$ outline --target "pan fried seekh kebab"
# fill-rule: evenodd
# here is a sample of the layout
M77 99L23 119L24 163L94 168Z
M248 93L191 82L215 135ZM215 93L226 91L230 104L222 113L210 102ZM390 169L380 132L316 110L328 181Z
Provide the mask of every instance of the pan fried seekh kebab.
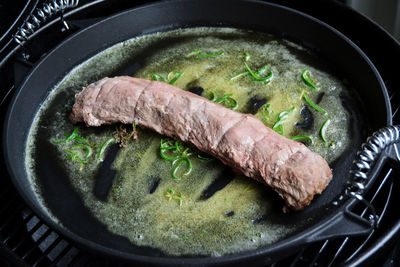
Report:
M112 78L104 78L87 86L75 96L75 103L70 117L73 122L84 121L87 126L97 126L118 123L132 124L151 129L161 134L195 145L198 149L215 157L238 172L270 186L274 190L284 199L287 207L293 210L300 210L309 205L315 194L320 194L326 187L332 179L332 172L326 161L301 143L285 138L266 126L254 116L233 111L209 100L166 83L124 76Z

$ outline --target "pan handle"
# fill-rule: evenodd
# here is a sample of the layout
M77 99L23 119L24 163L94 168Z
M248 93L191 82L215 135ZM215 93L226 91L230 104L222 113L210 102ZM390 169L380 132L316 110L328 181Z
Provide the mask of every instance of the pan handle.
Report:
M355 214L347 207L341 212L339 212L327 226L322 226L318 229L315 229L313 234L309 236L306 242L311 243L317 241L325 240L340 237L344 237L368 234L376 228L379 221L373 205L363 198L365 186L368 181L369 174L377 159L383 152L387 152L387 156L394 158L400 162L400 156L397 152L397 146L393 148L396 152L391 151L389 152L386 150L393 145L400 142L400 125L396 125L383 128L373 133L361 147L357 154L353 169L350 171L352 175L352 179L345 191L345 196L340 196L338 200L334 201L333 204L337 205L349 197L354 198L363 203L370 212L370 216L367 219Z
M354 162L354 168L351 172L353 180L346 190L346 194L359 200L363 200L362 196L364 192L365 186L368 180L369 173L378 157L380 156L383 151L395 144L400 142L400 125L394 125L385 127L373 133L362 146L360 152L359 150L357 154L357 158ZM397 147L394 147L394 148L397 153ZM400 157L395 160L400 161Z
M40 28L45 22L56 14L61 12L61 20L65 28L69 30L69 26L63 17L63 12L67 9L73 8L78 6L80 0L52 0L47 3L43 4L42 8L37 8L27 17L22 25L18 30L13 36L14 41L19 45L23 45L24 42L28 40L28 38Z

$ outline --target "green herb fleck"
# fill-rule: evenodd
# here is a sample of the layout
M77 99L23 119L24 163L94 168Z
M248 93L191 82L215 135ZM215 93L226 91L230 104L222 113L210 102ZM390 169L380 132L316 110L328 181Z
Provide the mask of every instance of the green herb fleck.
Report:
M169 201L173 200L171 199L176 199L178 202L179 206L182 206L184 200L182 195L181 192L177 192L177 193L172 189L168 188L166 193L165 196L168 200Z

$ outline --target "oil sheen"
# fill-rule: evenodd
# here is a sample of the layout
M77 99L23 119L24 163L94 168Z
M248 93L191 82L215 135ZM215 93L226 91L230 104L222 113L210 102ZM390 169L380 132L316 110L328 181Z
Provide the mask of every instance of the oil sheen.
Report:
M67 171L69 181L81 197L84 204L99 221L107 226L110 232L127 237L134 245L155 247L168 255L198 255L219 256L257 248L276 242L294 231L296 227L280 224L275 215L280 212L282 202L277 202L275 193L249 178L233 174L217 160L203 161L196 157L196 149L189 146L193 170L190 174L184 175L185 165L178 169L179 180L172 179L172 162L161 159L159 152L161 136L149 130L137 129L138 140L129 140L128 146L119 149L111 167L115 173L106 201L98 199L93 193L95 181L94 174L98 171L107 152L99 158L94 151L86 164L71 160L66 151L79 150L75 143L56 144L55 140L62 140L77 127L79 135L98 146L111 137L117 125L87 128L84 124L72 125L68 118L74 101L74 94L80 91L82 87L103 77L114 75L122 68L130 64L138 64L138 69L132 76L151 79L153 73L167 78L170 72L184 72L174 85L186 90L196 87L204 88L203 96L208 97L211 90L217 98L230 93L238 102L237 111L256 114L267 126L272 127L275 119L282 111L294 109L283 122L283 135L290 138L296 135L307 135L314 141L306 146L325 157L330 164L345 151L351 139L349 128L349 116L341 103L340 96L348 91L345 84L327 71L323 62L309 51L293 43L262 34L227 28L194 28L147 35L118 44L94 56L74 69L56 86L40 109L30 130L31 134L27 143L26 165L33 183L41 185L33 167L37 145L41 142L50 142L56 151L58 159ZM300 112L305 105L304 93L328 113L323 114L309 107L315 121L305 129L294 126L304 120ZM244 60L255 72L266 65L273 75L269 82L254 82L249 73L233 79L238 73L246 72ZM231 180L227 185L210 197L203 197L204 190L218 177ZM300 76L304 69L309 70L318 88L317 92L307 86ZM320 137L321 126L327 119L331 121L324 136L331 145L326 145ZM255 107L254 99L269 105L269 114ZM199 54L217 54L223 52L220 56L199 58ZM39 129L48 133L38 135ZM39 185L36 193L41 194ZM125 125L129 132L131 126ZM83 157L83 150L78 154ZM65 101L56 101L61 98Z

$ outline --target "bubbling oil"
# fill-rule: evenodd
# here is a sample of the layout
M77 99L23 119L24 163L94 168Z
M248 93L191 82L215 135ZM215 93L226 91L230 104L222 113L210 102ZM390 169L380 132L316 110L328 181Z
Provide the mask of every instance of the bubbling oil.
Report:
M213 91L218 98L229 93L239 102L238 112L249 112L252 98L264 99L273 112L272 119L281 112L295 108L283 123L284 134L287 138L296 135L307 135L313 139L313 143L308 145L310 149L325 157L331 163L348 147L351 138L349 130L349 116L341 104L340 95L348 91L343 82L325 70L317 57L298 45L263 34L228 28L194 28L147 35L118 44L95 56L77 67L58 84L40 109L30 130L31 134L27 143L26 165L33 183L40 185L40 177L36 176L33 166L34 161L39 128L45 128L48 133L48 142L62 139L76 126L80 136L89 139L91 143L100 144L113 135L114 127L87 128L80 124L75 126L67 119L74 101L73 96L85 85L102 77L111 75L130 62L139 61L142 67L132 76L150 79L153 73L167 77L172 70L184 72L183 76L176 81L175 85L185 90L198 86L204 89L203 96L207 97L207 91ZM226 172L226 167L216 160L204 161L192 157L193 171L186 176L179 170L180 181L173 179L171 162L160 159L159 150L161 136L149 130L138 129L138 140L129 142L128 146L120 149L112 165L116 175L106 201L101 201L93 195L94 177L101 163L92 154L87 165L69 160L65 151L71 148L70 144L53 144L58 151L59 159L67 171L69 180L81 197L83 202L93 215L113 233L127 237L135 245L157 247L167 255L198 255L219 256L253 249L273 243L295 231L297 227L280 224L274 217L277 210L273 195L262 185L250 179ZM307 129L300 129L294 125L303 120L300 111L305 103L302 97L304 91L326 111L326 116L310 108L315 120ZM232 80L236 74L246 71L243 61L244 52L250 55L246 62L255 71L265 65L274 73L269 83L254 82L248 74ZM202 198L202 192L220 175L232 176L232 181L209 198ZM303 69L309 69L313 78L317 80L318 92L310 90L300 77ZM329 147L320 138L320 128L326 119L332 120L326 132L326 140L335 141L335 147ZM203 54L224 53L220 56L199 59L193 51ZM61 104L54 100L62 94L65 101ZM255 115L263 119L261 111L256 111ZM36 193L41 194L39 185Z

